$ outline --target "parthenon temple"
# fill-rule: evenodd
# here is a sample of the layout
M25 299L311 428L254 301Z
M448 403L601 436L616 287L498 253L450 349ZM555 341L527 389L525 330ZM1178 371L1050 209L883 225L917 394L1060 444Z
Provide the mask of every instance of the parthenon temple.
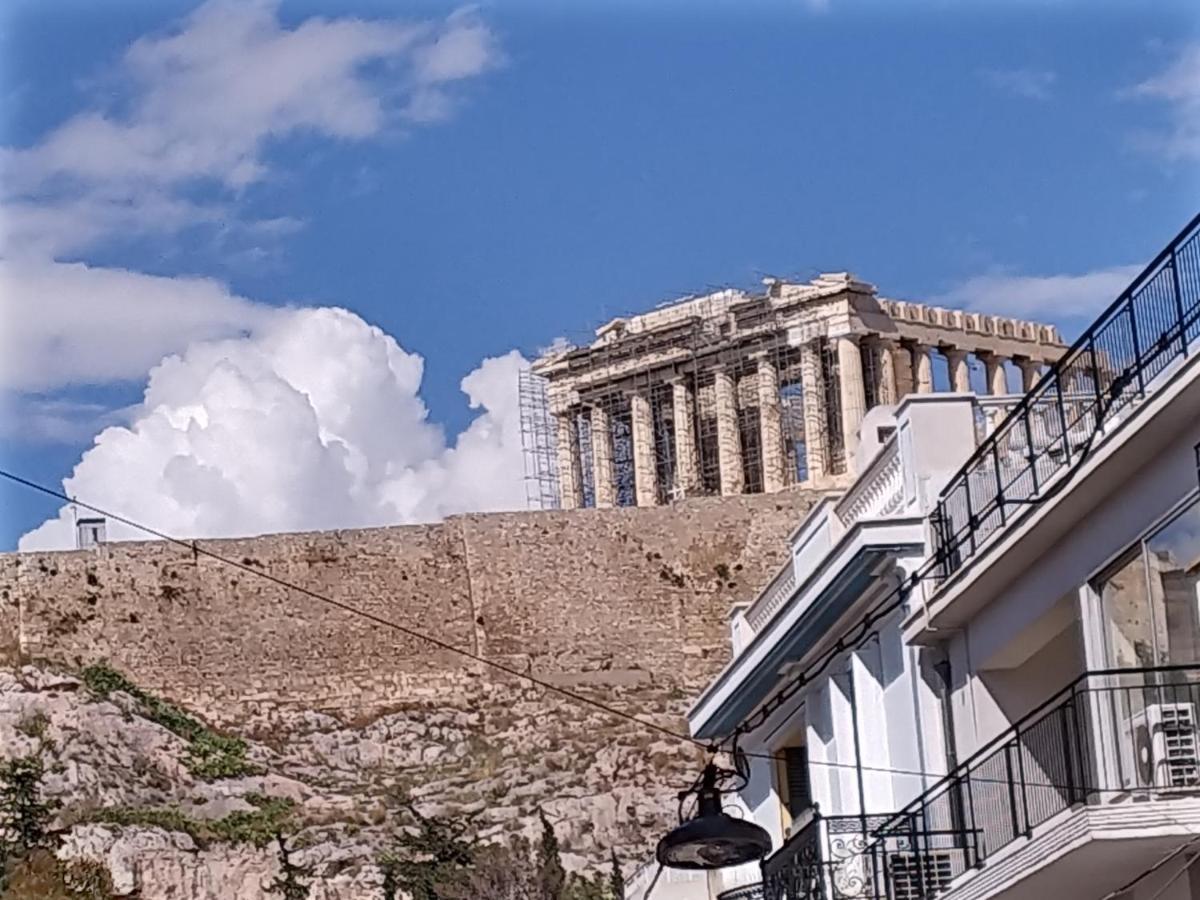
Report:
M793 486L837 487L851 477L864 414L874 406L896 404L904 394L947 390L999 395L1026 388L1066 349L1056 328L1033 322L880 298L873 286L848 273L830 273L803 284L766 278L763 292L723 290L606 323L589 346L557 348L540 357L521 381L526 474L540 482L545 505L565 508L656 505L687 496L774 492Z

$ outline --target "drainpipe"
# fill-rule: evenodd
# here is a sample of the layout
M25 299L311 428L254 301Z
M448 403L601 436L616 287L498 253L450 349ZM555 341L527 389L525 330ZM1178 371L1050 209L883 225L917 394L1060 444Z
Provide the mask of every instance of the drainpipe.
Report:
M847 661L848 698L850 702L855 758L855 769L861 821L863 834L866 835L865 792L861 753L860 735L854 678L854 656L852 652Z
M950 661L943 648L943 657L933 664L933 669L938 678L938 693L944 739L944 749L946 757L947 773L953 772L958 766L955 726L952 704L952 670ZM965 840L965 824L963 812L963 799L958 789L950 793L952 800L951 807L952 825L956 840Z

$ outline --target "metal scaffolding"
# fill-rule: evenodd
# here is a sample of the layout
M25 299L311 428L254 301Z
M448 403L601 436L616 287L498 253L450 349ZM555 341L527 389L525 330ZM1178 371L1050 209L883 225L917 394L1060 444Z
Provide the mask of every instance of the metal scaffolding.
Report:
M525 369L518 375L518 389L526 498L529 509L555 509L560 507L560 478L558 462L558 435L554 419L550 412L547 393L548 380Z

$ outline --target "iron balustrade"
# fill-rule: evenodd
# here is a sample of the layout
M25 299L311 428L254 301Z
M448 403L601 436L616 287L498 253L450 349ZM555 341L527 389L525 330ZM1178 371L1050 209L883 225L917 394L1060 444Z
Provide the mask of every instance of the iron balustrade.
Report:
M762 862L764 900L874 900L881 895L877 892L875 874L879 869L871 855L874 851L873 830L891 821L892 815L846 816L822 816L814 810L813 819L791 836L780 849Z
M763 900L764 896L762 883L754 883L737 887L720 892L717 896L717 900Z
M1050 484L1087 454L1104 422L1136 399L1159 388L1156 378L1180 359L1188 356L1200 335L1200 214L1156 258L1021 399L943 489L930 520L942 580L948 578L1004 527L1017 508L1043 498Z
M1200 793L1200 665L1089 672L1030 713L873 832L876 838L866 855L875 868L873 883L883 886L872 900L933 900L948 891L951 882L1020 837L1029 837L1037 826L1077 805L1110 802L1136 794Z

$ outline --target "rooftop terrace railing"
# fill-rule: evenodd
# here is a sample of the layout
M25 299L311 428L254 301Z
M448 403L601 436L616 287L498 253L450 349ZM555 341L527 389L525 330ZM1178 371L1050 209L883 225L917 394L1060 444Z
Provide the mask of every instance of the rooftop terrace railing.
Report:
M1104 424L1135 401L1159 390L1177 362L1191 354L1200 336L1200 218L1198 214L1021 399L943 489L930 518L942 581L951 576L1003 530L1017 509L1046 497L1049 487L1090 452Z

